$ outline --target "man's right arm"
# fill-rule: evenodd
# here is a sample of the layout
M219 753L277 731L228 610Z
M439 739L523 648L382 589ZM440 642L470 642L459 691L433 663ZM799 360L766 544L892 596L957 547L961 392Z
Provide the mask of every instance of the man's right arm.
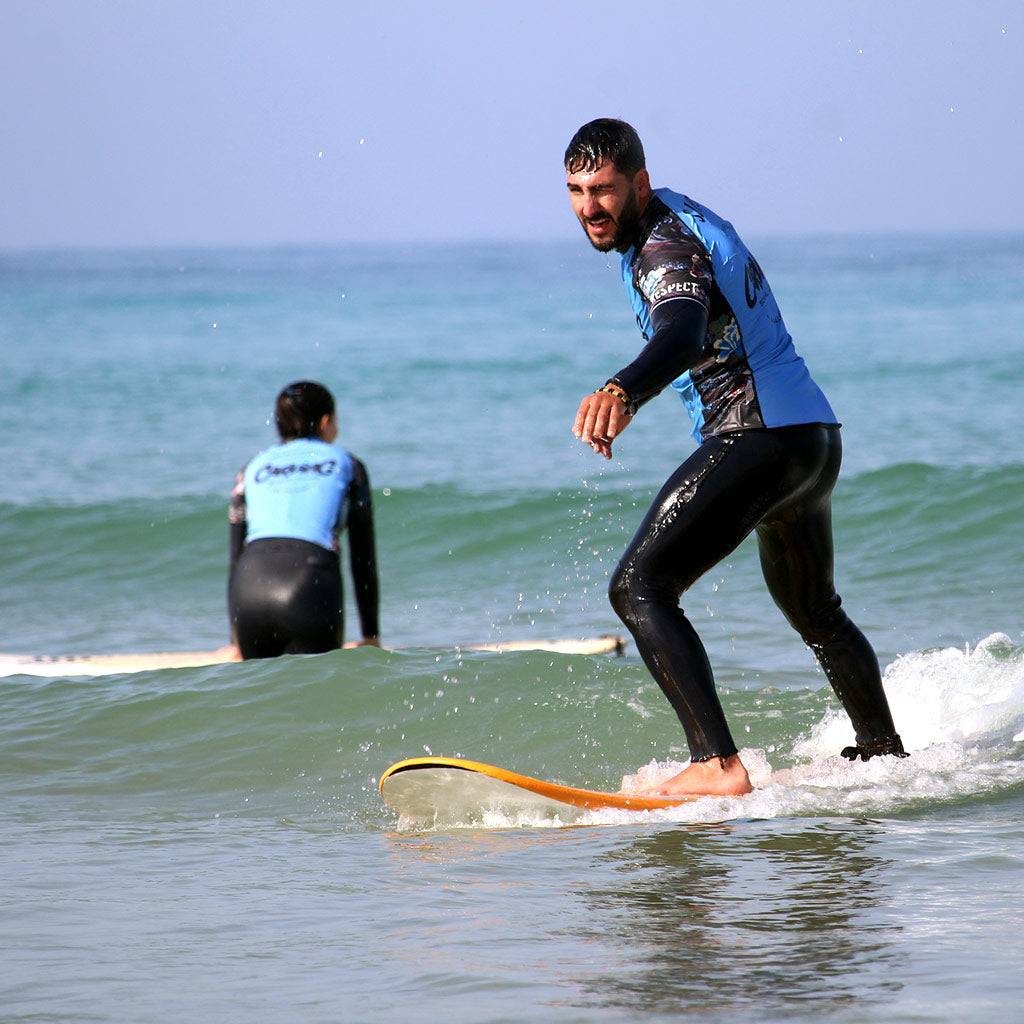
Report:
M608 380L604 389L612 389L617 397L601 391L583 398L572 431L605 458L611 458L611 443L628 425L638 408L699 361L703 351L709 316L713 275L711 260L698 239L683 230L677 222L667 219L641 252L634 273L634 285L649 309L651 336L638 357Z
M667 218L658 225L639 254L634 269L634 286L648 307L651 333L647 344L636 359L610 379L628 394L633 411L699 362L703 350L711 305L714 274L710 256L699 239L686 229L674 218Z
M349 486L348 517L347 523L350 563L353 580L355 600L360 620L363 641L376 644L379 640L379 582L376 556L374 522L370 484L365 465L353 456L354 474Z
M613 376L609 382L618 385L629 397L633 411L656 395L674 380L697 363L702 353L708 322L708 312L703 304L693 299L679 297L658 303L651 310L652 337L636 359Z

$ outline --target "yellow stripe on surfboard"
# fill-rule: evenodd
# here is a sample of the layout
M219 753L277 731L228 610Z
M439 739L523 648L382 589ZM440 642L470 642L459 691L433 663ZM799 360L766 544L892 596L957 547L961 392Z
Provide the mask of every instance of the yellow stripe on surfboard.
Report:
M401 814L407 814L409 805L401 786L396 785L399 777L406 773L417 773L451 769L473 773L560 804L587 810L614 809L641 811L669 808L693 801L697 797L650 797L583 789L538 779L485 763L458 758L432 756L404 760L390 766L379 779L379 789L384 800ZM444 788L457 786L457 777L449 774L442 779L442 783L433 799L437 801L439 811L443 811Z

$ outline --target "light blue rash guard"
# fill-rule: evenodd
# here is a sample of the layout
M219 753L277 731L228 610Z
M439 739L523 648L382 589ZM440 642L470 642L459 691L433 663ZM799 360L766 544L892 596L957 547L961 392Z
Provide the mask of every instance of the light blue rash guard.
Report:
M638 241L622 254L621 269L625 288L645 340L652 339L651 311L661 303L685 301L701 303L709 317L699 361L670 383L690 412L695 440L739 430L807 424L837 424L836 416L797 352L763 272L730 223L689 198L666 189L655 190L641 218Z
M346 498L354 472L353 460L349 453L319 439L301 438L267 448L252 459L245 468L242 479L244 498L247 543L265 538L292 538L311 542L331 551L337 551L337 537L346 520Z

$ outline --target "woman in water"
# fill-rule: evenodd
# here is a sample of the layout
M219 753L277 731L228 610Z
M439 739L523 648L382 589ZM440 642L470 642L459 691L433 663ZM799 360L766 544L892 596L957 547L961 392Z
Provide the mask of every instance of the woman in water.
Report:
M347 527L351 569L362 635L359 645L379 646L378 587L371 494L365 465L350 453L333 445L338 433L334 398L324 386L305 380L288 385L276 398L275 421L282 442L261 452L239 473L230 499L230 543L229 608L233 639L244 659L275 657L282 654L319 653L342 647L343 603L339 548L339 536Z

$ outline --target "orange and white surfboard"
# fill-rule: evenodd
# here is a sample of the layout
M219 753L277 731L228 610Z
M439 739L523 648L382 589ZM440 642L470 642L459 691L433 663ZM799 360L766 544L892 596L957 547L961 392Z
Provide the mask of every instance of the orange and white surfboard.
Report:
M482 762L446 757L426 757L403 760L389 767L380 778L379 787L383 799L405 819L430 823L478 820L486 812L513 818L528 815L574 821L588 811L606 809L645 811L674 807L692 801L695 797L652 797L588 790L537 779Z

